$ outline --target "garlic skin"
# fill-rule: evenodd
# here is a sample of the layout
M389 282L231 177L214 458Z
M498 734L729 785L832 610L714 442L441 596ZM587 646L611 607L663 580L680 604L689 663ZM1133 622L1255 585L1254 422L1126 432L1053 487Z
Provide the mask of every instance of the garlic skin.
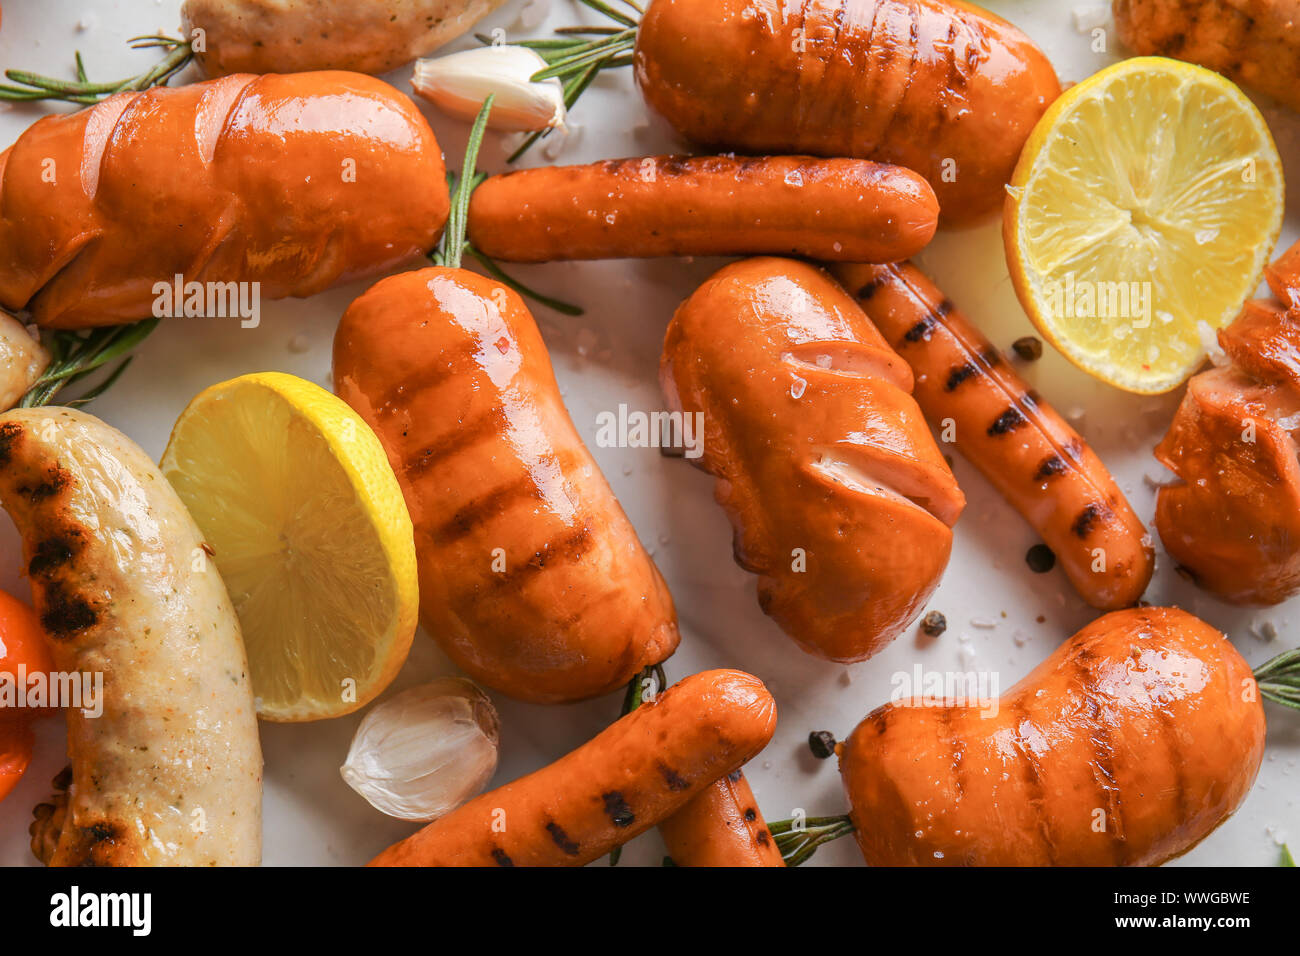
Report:
M499 720L489 697L473 682L458 678L443 678L407 690L373 707L360 723L340 772L345 782L379 811L402 820L431 821L449 812L482 791L495 772L498 759Z
M416 60L412 81L414 91L447 115L470 121L475 118L488 94L496 95L487 125L491 129L517 132L542 130L563 125L566 115L561 82L554 77L535 83L528 78L548 65L539 54L528 48L511 45L481 47L436 58Z

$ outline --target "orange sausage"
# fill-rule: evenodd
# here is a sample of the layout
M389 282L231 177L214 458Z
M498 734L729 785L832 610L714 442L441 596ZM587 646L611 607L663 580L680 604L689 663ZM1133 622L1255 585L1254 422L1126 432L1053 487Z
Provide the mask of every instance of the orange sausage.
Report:
M774 254L866 262L892 261L923 249L935 232L939 204L926 181L910 170L860 160L795 157L738 158L733 156L692 157L660 156L606 161L584 166L550 167L516 171L488 178L474 193L469 208L469 238L476 248L494 259L519 262L664 256Z
M951 552L951 528L966 503L911 396L912 373L843 289L816 267L789 260L758 257L728 265L709 278L678 310L666 334L660 377L670 405L703 416L703 453L696 463L716 478L715 496L733 522L735 560L759 577L759 604L805 651L836 661L861 661L879 650L915 617L937 584Z
M758 808L750 787L741 770L737 769L708 788L658 826L674 865L684 867L785 867L785 862Z
M1268 93L1292 109L1300 110L1300 87L1295 80L1300 73L1300 0L1113 0L1113 11L1121 43L1139 54L1167 56L1196 63L1226 75L1240 83Z
M1081 437L1010 368L991 344L933 283L909 262L885 266L841 265L833 270L892 346L909 364L915 377L914 397L931 422L952 421L956 446L1038 532L1059 559L1073 587L1094 607L1108 611L1136 604L1150 580L1155 562L1150 538L1106 468Z
M139 319L153 315L158 283L172 284L178 274L187 282L260 282L260 297L309 296L333 284L381 272L432 249L447 219L449 200L441 151L427 122L407 97L381 81L358 74L331 72L260 76L240 74L204 83L119 94L79 113L41 118L0 156L0 304L9 310L30 309L38 325L76 329Z
M668 817L716 781L744 764L767 745L776 727L776 703L758 678L736 670L712 670L688 677L609 726L596 737L549 766L478 797L378 855L371 866L581 866L604 855Z
M965 223L984 218L1002 207L1004 192L1026 138L1061 88L1049 60L1023 33L986 10L950 0L653 0L641 23L635 49L635 73L646 101L688 140L756 154L800 153L867 158L911 168L922 174L935 189L945 223Z
M988 716L980 706L928 706L891 703L872 712L840 747L840 765L860 848L869 865L1083 866L1156 865L1191 849L1236 810L1252 785L1263 755L1265 721L1250 667L1220 632L1185 612L1170 608L1143 608L1109 613L1079 632L998 701L996 715Z
M1300 590L1300 464L1297 460L1297 443L1300 439L1300 241L1264 273L1277 301L1249 301L1240 316L1217 336L1232 364L1193 376L1168 433L1154 451L1156 458L1177 475L1178 481L1159 489L1155 525L1170 556L1202 586L1224 599L1237 604L1268 605L1279 603Z
M667 588L565 411L544 343L527 308L513 291L468 271L434 268L394 276L377 283L346 310L335 337L335 389L377 432L401 484L415 527L423 625L449 656L475 680L510 695L535 702L563 702L599 695L625 685L640 669L668 658L679 642L675 613Z

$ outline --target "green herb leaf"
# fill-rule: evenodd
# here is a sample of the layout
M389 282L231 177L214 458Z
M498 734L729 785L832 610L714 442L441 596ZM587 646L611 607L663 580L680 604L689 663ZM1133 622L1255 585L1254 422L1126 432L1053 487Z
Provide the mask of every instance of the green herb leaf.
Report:
M190 42L170 37L152 35L133 38L129 41L133 49L159 48L168 51L163 59L148 71L122 80L105 83L91 83L88 79L82 57L79 51L74 55L76 79L63 80L23 70L7 70L4 75L17 86L0 84L0 100L25 102L47 100L70 102L82 105L91 105L115 93L131 90L140 91L156 85L163 85L191 61L193 54Z

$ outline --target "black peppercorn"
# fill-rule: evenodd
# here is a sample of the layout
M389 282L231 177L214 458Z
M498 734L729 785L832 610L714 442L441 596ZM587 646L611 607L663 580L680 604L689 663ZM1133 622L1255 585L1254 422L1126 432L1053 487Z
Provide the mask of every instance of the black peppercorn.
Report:
M836 744L834 736L829 731L817 731L809 734L808 745L813 755L818 759L826 759L834 755Z
M941 612L935 611L930 611L923 619L921 625L921 629L924 634L929 637L939 637L946 629L947 625L946 618Z
M1034 336L1026 336L1015 340L1012 347L1018 357L1026 361L1035 361L1042 357L1043 349L1042 342Z
M1044 544L1036 544L1028 550L1025 557L1026 563L1034 573L1046 573L1054 567L1056 560L1054 552Z

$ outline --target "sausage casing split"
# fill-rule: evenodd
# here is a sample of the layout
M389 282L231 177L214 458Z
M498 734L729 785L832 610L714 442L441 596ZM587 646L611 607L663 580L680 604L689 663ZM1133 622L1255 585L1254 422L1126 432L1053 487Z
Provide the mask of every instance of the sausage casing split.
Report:
M261 849L261 756L253 697L238 621L219 573L205 558L198 528L154 463L128 439L95 418L68 408L14 410L0 417L0 501L17 523L42 625L49 637L56 672L103 674L102 713L96 718L73 706L66 711L73 782L63 805L41 807L33 843L51 865L256 865Z
M668 658L679 642L675 612L667 588L565 410L543 340L525 305L513 291L467 271L435 268L397 275L379 282L349 306L335 335L335 390L376 430L401 485L414 523L424 626L454 661L480 683L519 698L539 702L571 701L606 693L626 684L640 669Z
M931 240L937 225L938 204L928 183L913 171L862 160L780 156L756 158L659 156L606 161L587 165L521 170L491 177L474 191L469 210L469 238L476 248L494 259L521 262L663 256L769 254L868 262L890 261L917 253Z
M119 94L78 113L41 118L0 156L0 304L11 310L30 309L37 325L70 328L113 324L154 315L158 282L258 282L261 297L309 296L335 283L378 273L432 249L450 210L441 152L429 126L409 98L381 81L358 74L336 72L254 76L242 74L203 83Z
M737 769L708 788L658 826L674 865L684 867L785 867L785 862L759 810L751 789L741 770Z
M1070 582L1090 605L1106 611L1134 605L1142 595L1153 573L1154 557L1148 534L1106 468L1084 440L1009 367L997 350L931 281L909 262L883 266L839 265L831 270L854 296L889 343L909 364L915 377L914 397L931 422L951 420L955 445L1038 532L1059 559Z
M596 860L664 819L722 777L743 765L764 748L775 730L777 706L759 679L735 670L713 670L688 677L609 726L589 742L542 769L478 797L377 856L370 866L577 866Z
M47 351L27 330L21 323L6 313L0 312L0 413L12 407L28 392L48 366L50 357Z
M653 0L641 22L635 50L636 77L647 102L688 139L701 144L759 154L804 153L874 159L916 170L933 185L945 223L977 221L999 209L1024 141L1061 88L1049 60L1021 31L983 9L949 0Z
M1155 865L1188 851L1240 806L1256 776L1264 749L1265 719L1250 667L1219 631L1183 611L1169 608L1143 608L1108 613L1075 635L999 700L994 714L978 706L932 706L891 703L868 716L841 747L840 766L859 845L869 865L1084 866Z
M1300 110L1300 0L1113 0L1113 12L1121 43L1138 54L1166 56L1195 63L1226 75L1239 83L1267 93L1294 110Z
M839 662L867 659L902 631L935 589L951 550L951 528L966 503L910 394L913 375L848 294L819 268L790 260L758 257L728 265L709 278L677 311L666 334L660 377L670 406L703 415L703 453L696 463L715 478L715 496L733 522L735 560L759 577L759 604L805 651Z
M1217 334L1231 364L1193 376L1169 430L1155 450L1155 456L1179 478L1158 490L1155 524L1168 553L1205 588L1231 603L1265 606L1281 602L1300 589L1300 345L1300 241L1264 272L1277 301L1252 300L1232 324Z
M236 73L291 73L321 70L344 70L375 74L386 73L458 37L504 1L500 0L388 0L378 3L349 0L186 0L182 7L182 31L190 38L196 28L204 30L204 49L195 55L208 77Z

